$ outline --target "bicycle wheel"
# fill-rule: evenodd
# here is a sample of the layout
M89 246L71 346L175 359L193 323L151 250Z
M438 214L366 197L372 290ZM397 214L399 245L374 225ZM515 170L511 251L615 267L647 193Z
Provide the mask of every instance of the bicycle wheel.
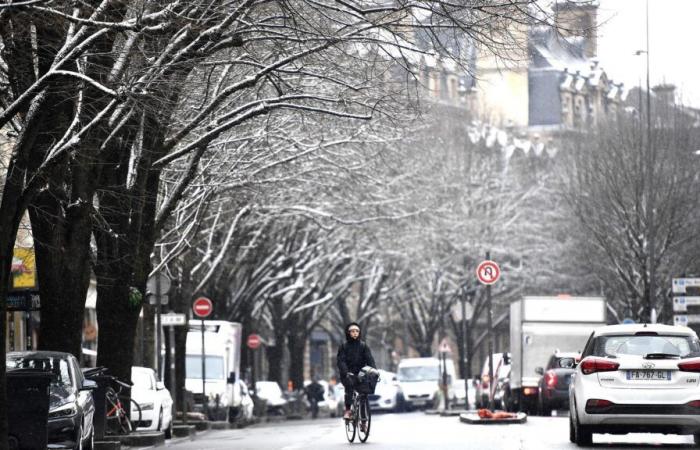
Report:
M358 429L358 436L360 441L364 443L368 438L370 432L371 420L371 413L367 397L363 396L359 404L359 419L360 421Z
M129 397L120 397L124 408L130 407L130 412L128 420L130 429L129 431L135 431L140 424L142 419L142 413L141 406L135 401Z
M355 417L352 418L354 419L348 420L344 420L345 424L345 431L347 440L351 443L355 440L357 421Z

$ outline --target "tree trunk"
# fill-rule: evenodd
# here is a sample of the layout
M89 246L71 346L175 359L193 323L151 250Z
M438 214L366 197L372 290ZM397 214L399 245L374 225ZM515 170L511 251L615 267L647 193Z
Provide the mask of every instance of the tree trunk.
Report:
M266 347L266 354L268 361L268 365L269 369L268 374L268 379L277 382L282 387L286 386L286 380L283 380L282 368L284 353L284 344L285 342L284 335L280 336L275 331L275 345Z
M86 296L90 280L90 268L89 249L91 233L91 208L87 202L77 203L66 211L56 199L54 191L43 191L29 209L35 246L37 274L42 305L39 341L38 349L70 352L80 360L81 354L82 329Z
M290 360L289 377L292 382L294 390L303 388L304 376L304 357L307 341L307 337L305 333L296 332L292 331L288 336L287 345L290 356Z

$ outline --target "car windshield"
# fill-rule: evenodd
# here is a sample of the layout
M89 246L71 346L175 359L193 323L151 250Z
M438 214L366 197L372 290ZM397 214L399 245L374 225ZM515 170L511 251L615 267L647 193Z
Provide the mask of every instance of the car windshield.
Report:
M596 337L588 355L608 357L616 357L620 355L633 355L642 356L650 354L660 354L675 355L683 358L700 356L700 344L697 338L692 336L664 335L611 335Z
M206 364L205 371L206 379L211 380L221 380L225 379L224 362L222 356L216 356L206 355L205 358ZM186 377L189 378L202 379L202 359L201 355L186 355Z
M67 360L56 357L33 356L29 357L18 356L12 357L6 359L7 369L22 369L20 368L34 369L53 372L54 377L51 383L55 385L67 386L71 386L71 378Z
M132 381L134 386L150 390L154 389L152 376L148 372L140 370L132 370Z
M398 373L398 380L406 382L419 381L437 381L439 378L439 366L414 366L412 367L400 367Z

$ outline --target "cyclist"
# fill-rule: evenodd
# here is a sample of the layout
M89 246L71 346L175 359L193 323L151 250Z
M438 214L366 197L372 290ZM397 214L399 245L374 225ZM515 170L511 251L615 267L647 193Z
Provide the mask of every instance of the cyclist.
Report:
M337 355L337 364L342 383L345 388L345 396L344 401L345 409L343 418L347 420L351 419L351 410L353 394L353 384L354 378L364 366L376 367L371 351L368 345L361 340L361 331L358 323L352 322L345 327L346 342L339 347Z

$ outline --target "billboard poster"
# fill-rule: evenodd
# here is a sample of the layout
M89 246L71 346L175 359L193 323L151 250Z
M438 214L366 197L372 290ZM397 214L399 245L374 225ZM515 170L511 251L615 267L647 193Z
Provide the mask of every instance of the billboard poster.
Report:
M36 274L36 265L34 249L32 248L15 247L14 250L11 268L12 278L12 284L11 289L16 290L33 289L37 289Z

